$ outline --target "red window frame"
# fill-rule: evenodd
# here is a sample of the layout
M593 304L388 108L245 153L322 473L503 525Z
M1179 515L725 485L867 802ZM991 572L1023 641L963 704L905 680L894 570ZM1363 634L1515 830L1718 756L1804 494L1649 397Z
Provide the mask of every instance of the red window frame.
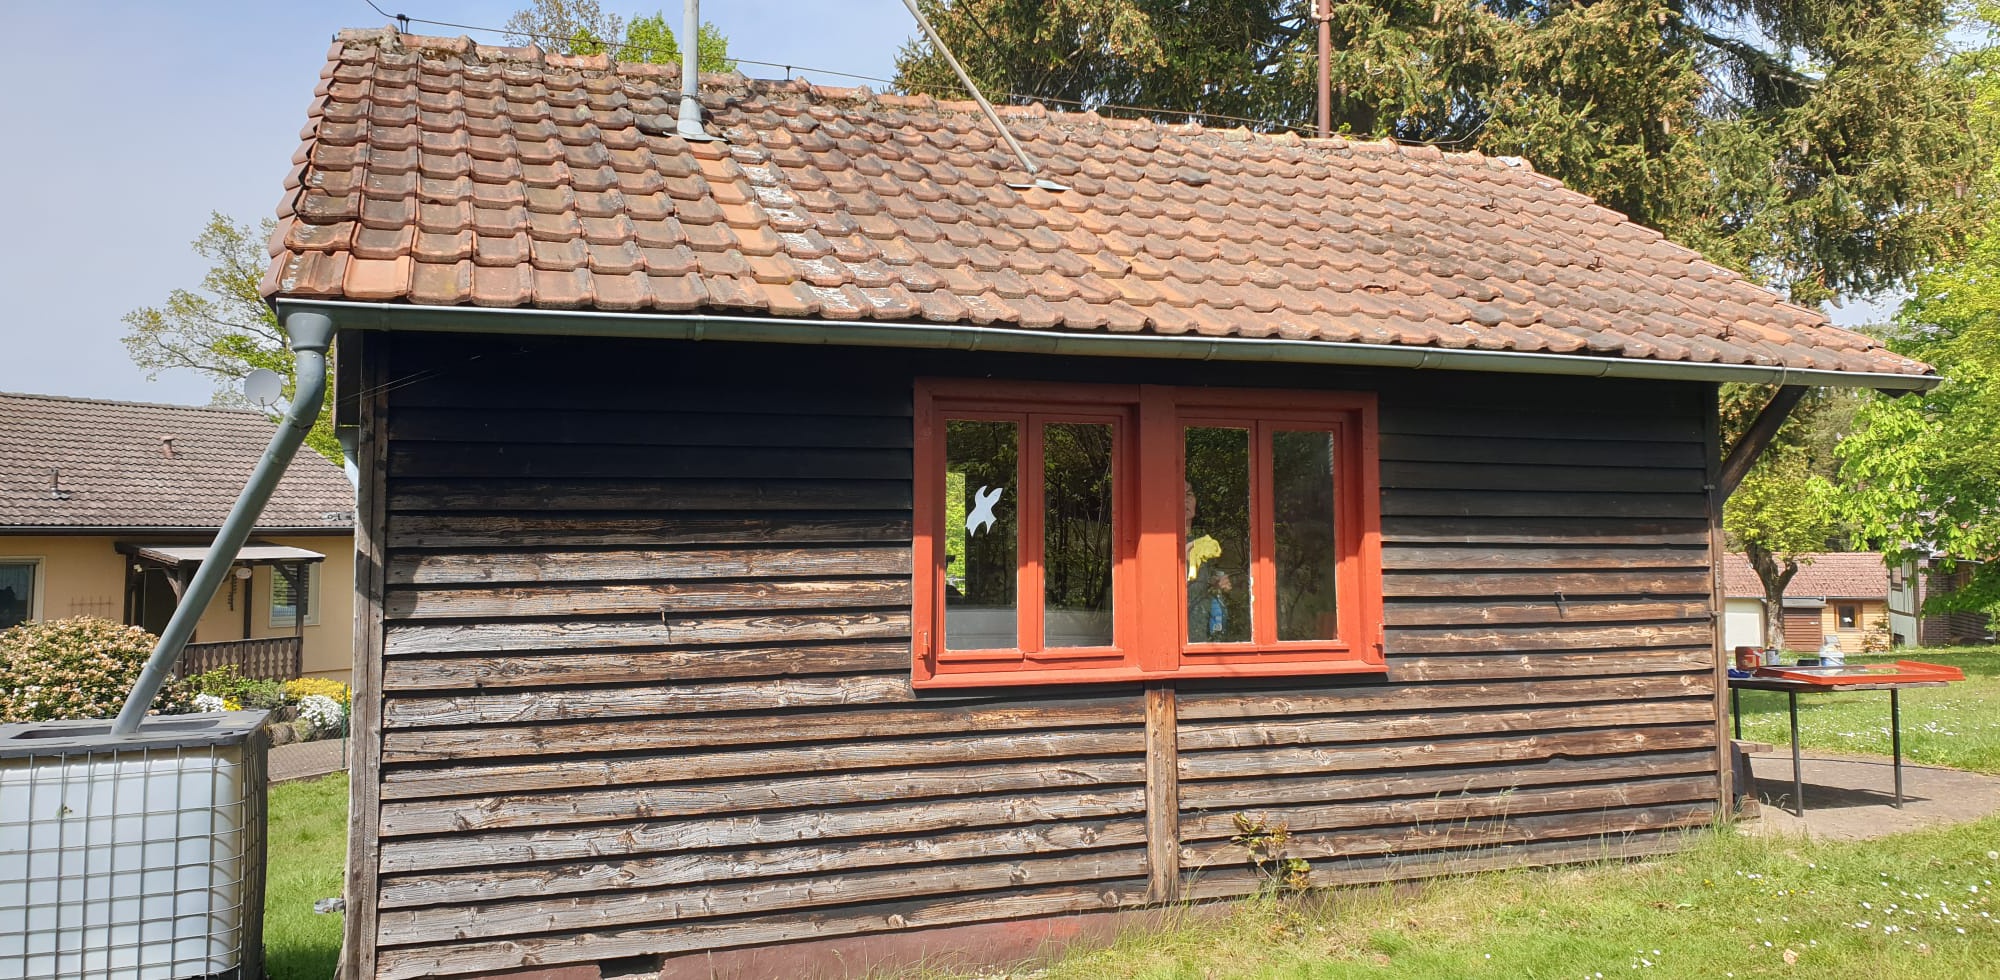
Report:
M913 684L919 688L1136 681L1163 677L1250 677L1372 672L1383 670L1377 405L1373 394L929 379L915 384ZM945 649L944 422L948 419L1006 420L1020 423L1017 618L1017 648L997 650ZM1113 643L1107 647L1043 649L1041 423L1070 421L1114 424L1114 500ZM1252 641L1247 643L1187 643L1183 432L1194 423L1228 425L1252 430ZM1270 484L1271 432L1328 430L1336 441L1337 639L1277 641L1273 558L1275 533Z

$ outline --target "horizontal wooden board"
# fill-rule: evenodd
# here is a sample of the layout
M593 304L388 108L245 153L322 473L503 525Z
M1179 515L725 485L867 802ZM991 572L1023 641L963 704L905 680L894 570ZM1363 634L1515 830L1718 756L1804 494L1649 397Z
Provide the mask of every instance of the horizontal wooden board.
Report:
M1148 881L1143 878L1001 893L986 893L734 920L713 920L579 933L561 933L515 939L382 949L378 956L378 980L404 980L443 975L488 974L530 965L545 966L649 954L669 954L1008 919L1105 910L1142 905L1146 900Z
M912 474L912 458L910 449L883 449L738 446L695 446L659 447L565 444L467 443L394 443L388 471L405 480L456 478L472 480L541 478L557 479L620 478L771 480L909 480Z
M1593 404L1559 412L1512 408L1500 400L1464 407L1430 404L1399 403L1386 398L1379 418L1384 442L1406 435L1423 436L1505 438L1531 433L1537 438L1606 441L1682 442L1700 446L1704 440L1700 419L1696 412L1673 413L1647 407L1635 412L1622 410L1618 404Z
M388 585L508 584L636 580L646 581L827 576L910 576L912 551L904 543L865 546L706 548L702 547L586 549L540 548L532 551L408 552L393 554L387 568Z
M519 548L654 547L753 544L779 545L879 542L907 543L911 537L910 515L906 508L876 511L856 510L813 511L795 509L780 513L713 511L708 512L508 514L466 513L431 514L405 513L390 515L387 541L390 548Z
M625 855L787 844L808 841L963 830L970 827L1060 823L1070 820L1098 819L1143 812L1143 787L1113 788L1056 792L1001 794L956 801L893 801L879 805L743 815L720 815L705 819L566 826L383 840L381 857L383 874L456 868L465 869L548 861L611 860Z
M1143 846L1147 838L1144 821L1134 818L1085 820L854 842L631 857L614 861L584 861L390 876L382 884L382 908L393 909L434 905L451 906L533 897L664 887L903 865L919 865L996 857L1058 854L1071 851Z
M905 610L722 616L674 619L663 616L625 620L580 620L551 622L413 623L390 624L386 629L385 654L390 657L416 654L481 653L539 650L609 649L623 647L649 647L907 638L910 634L910 613Z
M1384 622L1389 627L1538 625L1549 630L1567 630L1576 624L1614 622L1663 621L1696 619L1709 615L1709 603L1702 599L1641 599L1513 600L1495 601L1470 597L1463 601L1443 601L1433 598L1416 601L1402 600L1385 603Z
M1388 488L1382 494L1382 514L1385 520L1394 517L1511 518L1561 516L1596 519L1623 518L1646 519L1705 519L1706 495L1702 493L1634 492L1603 493L1573 492L1556 486L1537 490Z
M908 703L918 700L906 677L891 675L805 677L702 684L631 684L617 687L454 694L425 697L391 697L385 702L384 728L487 724L523 724L536 722L678 715L700 715L723 711L754 711L851 705Z
M1418 598L1459 599L1469 596L1492 598L1520 597L1527 598L1612 596L1706 596L1712 588L1712 573L1706 567L1689 569L1574 571L1527 570L1523 571L1494 570L1451 572L1387 572L1382 580L1385 598Z
M1530 708L1495 708L1416 714L1390 714L1361 716L1316 716L1301 718L1228 719L1180 723L1177 743L1183 756L1205 750L1256 748L1268 746L1334 744L1444 738L1504 732L1547 732L1621 725L1684 724L1714 719L1713 698L1691 698L1678 700L1547 706Z
M1473 438L1394 433L1381 438L1380 452L1382 460L1402 462L1681 468L1701 469L1705 463L1701 442L1651 442L1626 439L1589 440L1541 438L1531 429L1506 437Z
M1706 472L1698 466L1688 468L1530 465L1446 462L1409 462L1384 459L1379 466L1383 488L1482 491L1557 491L1568 492L1696 494L1701 493Z
M1717 772L1717 753L1713 749L1581 758L1559 757L1495 765L1412 770L1347 776L1338 774L1301 777L1273 777L1239 780L1202 780L1183 783L1179 790L1183 813L1224 810L1234 812L1323 801L1346 801L1393 797L1423 797L1528 787L1625 781L1675 775L1710 774Z
M1284 777L1323 772L1351 772L1527 761L1563 756L1611 755L1714 747L1716 730L1712 721L1706 724L1569 731L1457 739L1434 742L1359 744L1328 746L1285 746L1248 750L1183 753L1178 759L1182 780Z
M621 786L862 769L1024 759L1059 759L1144 752L1143 730L1132 727L1073 731L1031 731L982 736L939 737L806 745L788 744L741 750L571 758L553 757L546 761L387 768L381 780L383 800L508 793L602 786Z
M1399 683L1453 680L1494 680L1537 677L1602 676L1647 673L1675 673L1713 670L1715 659L1712 646L1598 651L1580 654L1548 653L1414 656L1392 655L1387 659L1386 680Z
M755 399L739 398L683 411L635 408L623 410L583 410L560 408L525 410L503 407L461 408L410 407L390 414L389 437L400 445L424 443L586 444L679 447L696 446L838 448L909 448L913 442L913 424L906 405L891 415L850 415L815 412L755 412Z
M1385 545L1420 544L1533 544L1570 547L1590 545L1649 544L1672 546L1707 546L1707 520L1700 518L1652 518L1614 519L1556 516L1470 517L1385 517L1380 524Z
M710 815L930 799L944 799L1067 788L1090 789L1143 783L1141 759L1096 757L1058 765L1040 760L850 771L836 775L758 775L742 780L630 786L439 800L389 801L382 805L381 833L393 837L640 820L668 820Z
M911 579L907 578L841 578L713 580L629 583L559 583L484 587L390 587L384 602L384 615L391 620L493 620L524 617L658 615L677 619L712 614L906 606L911 602Z
M661 650L610 649L602 652L544 653L486 656L401 656L385 662L382 689L392 692L443 690L474 692L481 690L632 682L636 678L661 683L706 679L735 679L839 673L882 673L909 669L912 651L907 641L865 641L780 646L719 647Z
M511 372L494 371L492 361L475 372L452 367L451 377L398 386L390 392L390 420L409 412L459 411L464 419L489 411L531 415L537 412L587 410L605 413L688 413L773 414L795 417L820 415L910 417L912 401L910 385L867 384L826 385L794 382L773 372L773 359L764 356L754 376L767 383L751 387L737 380L719 384L723 369L704 356L703 376L666 379L657 371L659 345L649 345L646 368L622 382L610 380L619 362L602 359L564 371L561 352L541 352L519 360ZM398 374L432 373L415 368Z
M1326 802L1259 809L1252 817L1274 827L1282 825L1295 834L1376 827L1446 824L1467 820L1523 814L1597 810L1620 807L1684 803L1705 799L1712 812L1717 778L1712 774L1634 780L1576 786L1530 787L1511 790L1402 799ZM1179 834L1184 842L1221 841L1241 855L1242 846L1225 843L1238 834L1235 813L1203 812L1182 815ZM1205 857L1221 853L1221 847L1196 852Z
M1713 630L1707 619L1676 622L1627 625L1564 625L1557 629L1544 626L1466 627L1429 629L1405 628L1386 634L1387 651L1397 654L1469 653L1643 647L1691 646L1709 643Z
M876 738L895 739L918 735L1011 731L1141 723L1144 719L1143 704L1138 696L1060 700L1011 699L995 703L902 704L894 708L774 714L734 714L633 718L624 720L465 727L441 730L392 730L383 735L384 762L431 762L527 755L544 756L606 752L662 752L737 745L772 745Z
M379 920L379 941L385 945L432 943L573 930L683 922L723 916L776 913L794 909L939 895L961 895L1014 887L1129 878L1147 872L1144 850L1127 849L991 861L962 860L918 868L826 871L805 877L777 879L726 879L665 889L627 890L598 895L546 896L471 906L382 911Z
M1401 545L1383 548L1383 567L1386 572L1464 570L1480 571L1682 569L1709 569L1707 547L1652 544L1619 546L1581 546L1484 544L1479 546Z
M758 479L619 480L549 479L498 479L426 480L390 478L387 501L391 512L418 511L483 512L609 511L866 510L907 510L911 505L911 485L909 479L794 480Z
M1713 675L1681 674L1620 677L1561 677L1482 683L1378 684L1328 687L1316 691L1293 679L1283 690L1222 691L1183 690L1177 695L1178 716L1182 723L1237 718L1277 717L1290 718L1322 714L1351 715L1373 712L1391 712L1415 716L1441 710L1601 701L1639 701L1712 695Z

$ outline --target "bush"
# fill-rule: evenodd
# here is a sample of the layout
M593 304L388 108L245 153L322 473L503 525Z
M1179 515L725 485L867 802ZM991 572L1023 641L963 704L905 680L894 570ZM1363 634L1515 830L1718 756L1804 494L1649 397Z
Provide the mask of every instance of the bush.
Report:
M158 639L142 629L91 617L24 623L0 633L0 722L109 718L117 715ZM153 711L185 711L194 693L185 683L169 681L153 704Z
M256 710L273 710L283 707L288 701L285 683L274 681L248 681L238 700L244 708Z
M225 664L190 677L186 680L194 693L241 704L256 682L241 676L239 669L234 664Z
M349 703L351 696L348 685L338 681L324 678L298 678L284 683L284 690L287 701L298 702L311 695L319 695L327 697L343 705Z
M348 717L345 708L339 703L324 695L309 695L301 700L299 707L299 721L313 735L330 735L342 733Z

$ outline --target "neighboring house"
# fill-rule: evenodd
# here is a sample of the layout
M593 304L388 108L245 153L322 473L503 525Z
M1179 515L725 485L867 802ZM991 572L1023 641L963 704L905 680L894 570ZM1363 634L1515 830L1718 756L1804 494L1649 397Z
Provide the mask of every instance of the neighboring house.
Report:
M1803 554L1800 570L1787 585L1782 602L1784 650L1802 653L1818 651L1828 636L1837 639L1843 653L1862 653L1872 641L1880 647L1894 643L1890 618L1891 574L1880 552L1841 552ZM1741 646L1765 647L1766 625L1763 585L1745 556L1731 553L1725 556L1724 573L1726 600L1725 646L1731 649Z
M274 423L255 411L0 393L0 628L23 621L90 616L162 630L178 597L272 436ZM254 674L300 673L345 679L350 669L352 644L352 487L339 467L307 450L290 465L231 576L205 611L180 666L185 673L232 661Z
M1235 817L1265 819L1323 886L1671 851L1729 802L1716 631L1722 491L1747 457L1720 464L1716 387L1724 380L1922 390L1931 374L1507 159L1003 108L1042 173L1040 185L972 105L727 77L704 93L720 143L676 136L679 95L667 69L387 32L345 32L332 47L281 207L266 287L283 322L338 330L337 423L356 437L362 562L345 975L597 977L601 965L670 975L805 976L1109 925L1122 909L1265 890Z
M1978 562L1958 561L1949 572L1943 571L1936 559L1926 559L1920 562L1910 561L1890 570L1889 624L1897 645L1917 645L1929 647L1991 643L1993 635L1989 617L1984 613L1962 611L1924 613L1924 604L1933 596L1955 592L1966 584Z

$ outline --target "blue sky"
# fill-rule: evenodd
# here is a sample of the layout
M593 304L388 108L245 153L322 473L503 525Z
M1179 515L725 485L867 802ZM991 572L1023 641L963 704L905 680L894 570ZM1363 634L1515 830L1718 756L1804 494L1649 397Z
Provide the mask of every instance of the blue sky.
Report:
M171 288L196 286L206 265L186 248L213 210L250 222L272 213L330 39L340 27L378 27L385 21L361 0L216 4L108 3L59 0L10 9L12 35L40 41L13 45L8 57L15 95L0 102L0 187L8 188L9 232L0 241L0 390L170 402L207 402L211 385L190 372L169 372L149 382L120 345L125 312L163 301ZM702 13L731 39L731 53L745 59L888 77L896 50L916 30L900 0L706 0ZM376 0L390 13L477 26L499 26L519 4L508 0ZM665 7L676 24L680 5L664 0L604 0L606 8L627 14ZM1837 323L1869 322L1884 310L1859 304L1834 313ZM783 70L745 64L746 74L781 75ZM460 31L415 25L425 33L456 34ZM465 32L492 44L498 35ZM821 74L830 85L855 82Z

